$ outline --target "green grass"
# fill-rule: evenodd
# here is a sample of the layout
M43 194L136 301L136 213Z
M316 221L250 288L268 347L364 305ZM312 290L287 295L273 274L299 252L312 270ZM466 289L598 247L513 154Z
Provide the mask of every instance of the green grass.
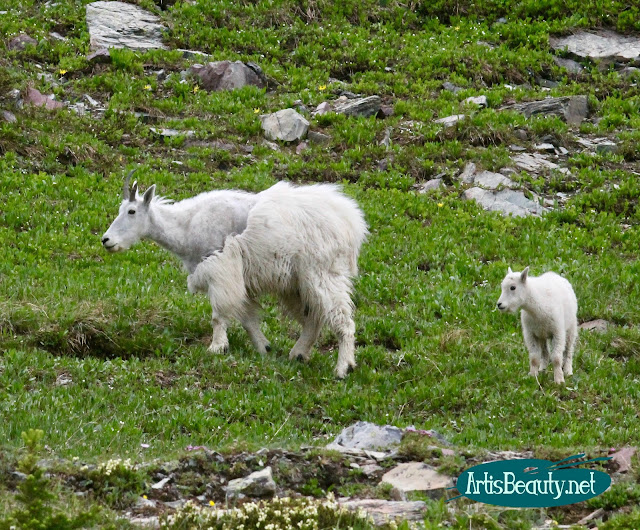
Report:
M68 110L52 113L28 107L15 110L17 125L0 122L0 350L0 451L14 454L28 428L44 429L48 448L57 456L103 461L108 458L171 459L192 444L228 451L325 443L344 427L358 420L437 430L454 444L473 450L496 449L587 451L633 443L640 435L637 405L640 395L639 223L637 166L640 93L630 81L589 64L581 78L568 78L554 65L547 43L549 33L602 25L633 30L636 2L455 2L417 2L411 10L396 2L180 2L165 12L144 1L170 27L165 40L174 48L200 49L217 59L250 60L261 65L272 84L268 91L252 88L212 94L179 77L189 64L179 53L114 51L112 65L88 66L84 1L62 1L45 8L35 1L8 0L0 24L2 36L27 32L41 42L24 52L9 52L0 41L0 105L10 108L6 92L29 85L74 102L87 93L108 107L103 117L79 116ZM372 233L362 252L355 292L358 367L344 382L333 379L337 341L326 331L308 365L287 360L299 330L267 299L263 329L274 347L266 357L255 353L239 325L230 328L230 355L220 356L207 352L210 328L206 299L189 295L179 261L151 243L142 243L124 254L108 255L99 240L116 214L123 175L136 165L143 188L156 182L159 193L179 200L209 189L235 188L258 192L283 179L299 182L339 182L364 210ZM575 285L581 321L604 317L615 325L604 334L581 332L572 376L565 387L555 387L550 369L537 382L529 376L518 318L493 311L507 266L519 270L528 264L535 275L551 269L564 275ZM572 194L565 206L539 219L506 219L463 200L454 176L469 160L490 171L509 165L509 144L532 146L550 133L570 150L570 175L518 176L531 190L553 198L558 191ZM395 111L387 120L328 115L311 118L311 129L332 136L329 145L312 145L300 155L284 144L277 153L262 145L259 115L303 102L310 109L343 91L380 95ZM538 75L560 82L550 95L588 94L594 120L581 126L582 134L607 135L621 145L616 154L580 154L572 136L579 132L554 117L527 118L499 106L548 96L535 82ZM195 131L195 140L253 146L253 152L159 140L149 129L155 126ZM412 186L443 172L447 188L424 196ZM445 132L433 120L461 111L470 118ZM484 93L489 108L470 110L461 101ZM456 95L441 88L445 80L464 89ZM149 113L160 125L135 117L131 112ZM36 78L40 72L52 73L56 85ZM61 43L47 37L52 30L69 38ZM517 140L514 129L525 129L530 140ZM471 516L460 525L489 525ZM390 148L379 145L391 127ZM165 84L155 77L161 68L169 75ZM450 459L447 469L459 468L461 461ZM505 526L511 514L495 516Z

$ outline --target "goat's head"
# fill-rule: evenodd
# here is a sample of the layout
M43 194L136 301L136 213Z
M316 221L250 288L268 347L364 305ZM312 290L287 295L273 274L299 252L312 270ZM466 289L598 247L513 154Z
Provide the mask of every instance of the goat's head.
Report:
M529 269L527 266L522 272L513 272L509 266L507 274L501 284L501 295L496 305L500 311L513 313L518 311L526 301L527 293L527 280Z
M150 224L149 215L149 208L155 193L155 184L148 188L141 197L138 193L138 185L136 181L130 186L130 180L135 170L128 174L123 187L123 200L120 206L119 213L117 217L103 236L101 241L105 249L111 252L125 251L146 235Z

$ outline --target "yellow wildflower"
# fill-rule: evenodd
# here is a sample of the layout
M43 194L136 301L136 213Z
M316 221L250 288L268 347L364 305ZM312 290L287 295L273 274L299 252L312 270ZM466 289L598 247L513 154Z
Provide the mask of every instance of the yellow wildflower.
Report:
M209 503L210 506L215 506L215 502L212 500L210 500Z
M67 70L65 69L60 69L59 72L60 75L63 75L67 73Z
M327 86L325 85L321 85L317 88L321 91L322 91L326 90Z
M194 86L193 91L193 93L197 93L199 90L199 86L195 85L197 86Z
M261 109L259 108L254 108L253 112L255 113L253 114L257 114L261 112Z
M147 495L142 495L142 498L146 500L147 500L148 496L147 498Z
M151 85L148 84L144 86L144 90L151 91L149 90L153 90L152 89Z
M437 206L439 207L443 207L444 205L444 203L438 203Z

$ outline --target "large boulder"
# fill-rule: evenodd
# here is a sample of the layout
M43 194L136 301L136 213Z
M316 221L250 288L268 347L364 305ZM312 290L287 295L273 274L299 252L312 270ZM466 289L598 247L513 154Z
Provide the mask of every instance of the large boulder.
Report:
M438 473L434 468L422 462L409 462L407 463L401 463L389 471L382 477L381 482L390 484L403 492L408 492L415 491L424 493L433 498L440 498L446 496L446 489L454 485L451 477Z
M363 510L372 518L376 526L381 526L395 520L402 521L423 521L426 508L426 503L423 501L390 501L378 499L360 499L356 500L350 500L340 501L340 505L350 510L355 511Z
M205 65L199 64L195 64L189 68L189 73L198 79L199 86L208 91L214 91L231 90L241 88L247 85L253 85L262 88L266 86L266 79L262 71L259 66L253 63L244 63L240 61L233 62L227 60L223 61L211 62Z
M377 115L381 108L381 99L379 96L375 95L364 98L354 98L350 99L344 96L340 98L333 103L333 108L334 112L350 116L367 117Z
M266 137L271 140L279 140L289 142L300 140L306 135L309 127L309 123L303 116L293 109L290 108L281 110L275 113L261 116L262 126Z
M570 96L551 98L547 98L543 100L515 104L502 107L502 109L514 110L522 113L528 118L535 115L556 115L565 119L566 122L575 125L579 125L583 120L587 118L589 110L587 96L583 95L577 96Z
M401 442L404 432L397 427L389 425L381 426L368 422L360 421L346 428L337 436L333 443L326 447L330 449L337 448L379 451L384 451L396 448Z
M166 49L162 41L162 34L167 28L160 23L160 19L155 15L132 4L115 1L98 1L86 5L86 19L90 37L90 49L95 50L102 48L125 48L142 51L153 49Z
M609 30L583 31L564 37L553 37L549 38L551 47L557 50L564 50L578 57L600 60L609 62L618 61L635 61L640 59L640 39L636 36L625 36Z
M502 189L497 191L478 187L473 187L466 190L463 194L463 198L469 200L473 199L481 205L485 210L494 211L498 211L505 215L512 215L518 217L522 217L532 215L540 215L547 210L538 203L527 198L522 191L507 189Z

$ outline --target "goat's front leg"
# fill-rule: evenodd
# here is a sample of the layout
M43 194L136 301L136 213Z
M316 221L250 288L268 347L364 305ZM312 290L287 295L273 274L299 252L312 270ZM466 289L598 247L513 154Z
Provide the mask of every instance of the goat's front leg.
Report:
M541 341L527 329L523 330L524 340L529 353L530 369L529 376L537 377L542 361L542 346Z
M215 314L212 318L212 324L213 328L212 341L208 349L213 353L225 353L229 347L229 343L226 332L228 324L226 320Z
M563 359L566 343L566 333L564 329L554 332L552 343L553 344L551 354L550 356L554 371L554 382L557 384L561 384L565 382L563 372Z

